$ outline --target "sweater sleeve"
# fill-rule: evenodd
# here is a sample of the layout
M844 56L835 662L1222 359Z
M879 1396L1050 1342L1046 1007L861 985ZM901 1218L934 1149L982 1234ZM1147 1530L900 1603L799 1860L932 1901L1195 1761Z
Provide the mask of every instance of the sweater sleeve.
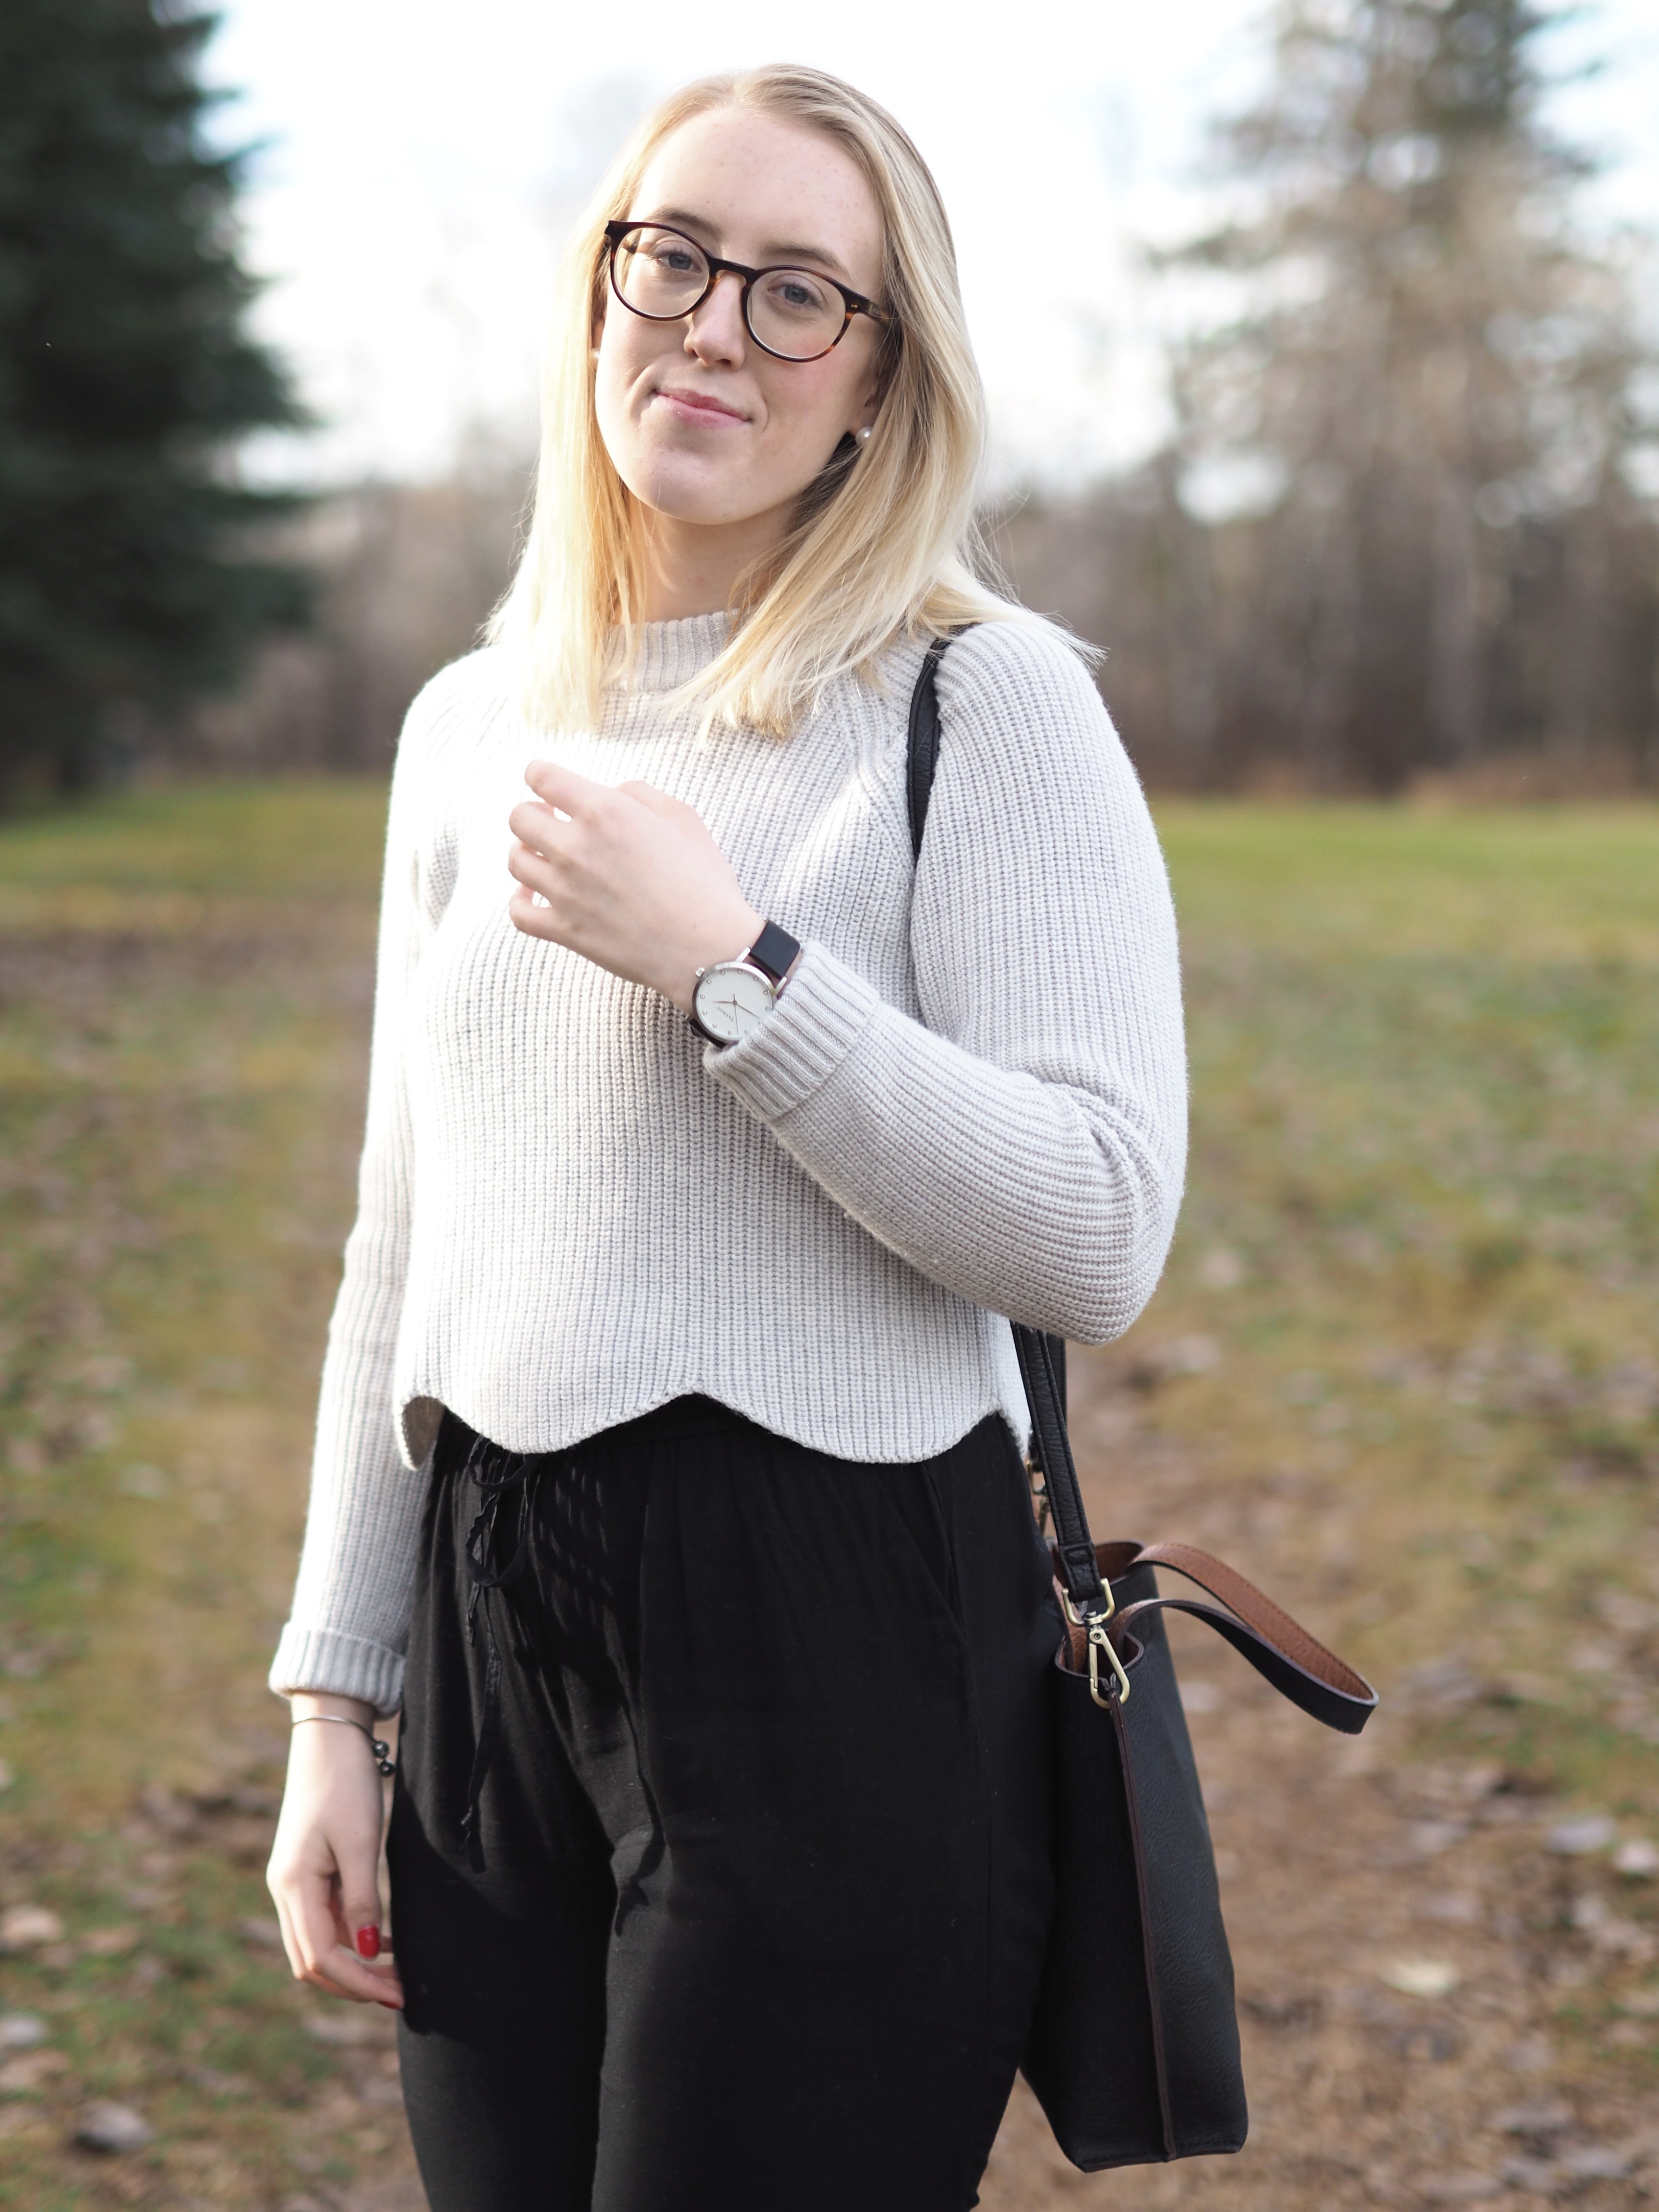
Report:
M423 927L420 835L431 825L431 754L441 722L447 678L438 678L414 702L405 722L392 777L382 891L368 1103L356 1223L345 1248L343 1280L332 1316L322 1378L306 1532L291 1613L270 1670L270 1686L279 1694L321 1690L366 1699L383 1716L398 1709L422 1487L404 1462L398 1439L393 1366L408 1270L414 1160L404 1048L405 1007L418 966Z
M952 646L939 667L941 753L912 901L912 951L922 1019L909 1018L824 945L811 943L775 1012L746 1040L707 1054L707 1064L853 1218L929 1279L1010 1319L1091 1343L1127 1330L1154 1291L1171 1240L1182 1193L1186 1146L1186 1073L1175 916L1163 857L1139 785L1084 667L1054 632L1002 623L977 629Z

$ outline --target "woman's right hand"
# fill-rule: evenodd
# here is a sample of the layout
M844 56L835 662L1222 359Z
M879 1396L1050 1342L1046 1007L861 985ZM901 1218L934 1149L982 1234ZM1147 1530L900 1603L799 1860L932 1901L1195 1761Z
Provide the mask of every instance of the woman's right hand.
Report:
M392 1960L380 1957L381 1915L378 1878L382 1825L382 1793L378 1763L362 1729L374 1729L374 1709L361 1701L342 1697L299 1692L290 1700L295 1723L312 1712L331 1714L362 1724L347 1728L333 1719L293 1728L285 1793L266 1880L277 1909L285 1949L295 1977L333 1996L399 2008L404 1999Z

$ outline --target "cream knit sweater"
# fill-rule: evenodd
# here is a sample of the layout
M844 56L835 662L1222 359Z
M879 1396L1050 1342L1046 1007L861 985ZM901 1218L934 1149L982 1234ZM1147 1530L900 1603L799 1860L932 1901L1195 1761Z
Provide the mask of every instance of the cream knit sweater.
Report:
M410 710L392 783L361 1199L325 1363L309 1518L295 1595L270 1681L398 1706L426 1460L444 1407L511 1449L558 1449L685 1393L707 1393L777 1432L850 1460L900 1462L939 1454L993 1409L1027 1431L1007 1316L1089 1342L1129 1326L1156 1285L1177 1214L1185 1155L1185 1072L1175 922L1159 848L1140 790L1084 667L1056 635L1032 625L983 625L951 646L939 673L942 747L921 864L913 872L905 799L906 716L922 647L895 647L881 689L845 681L787 741L729 730L705 738L665 696L719 650L725 617L651 625L632 688L611 693L600 731L553 739L526 730L501 654L480 652L437 676ZM753 902L807 948L775 1013L734 1048L705 1048L668 1002L510 924L507 819L529 758L551 753L590 779L649 781L698 808Z

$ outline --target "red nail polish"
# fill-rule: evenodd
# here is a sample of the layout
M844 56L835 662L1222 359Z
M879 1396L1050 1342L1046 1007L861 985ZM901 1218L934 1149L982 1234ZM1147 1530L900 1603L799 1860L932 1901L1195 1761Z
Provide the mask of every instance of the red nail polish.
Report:
M378 1927L366 1926L356 1930L356 1942L359 1955L366 1960L373 1960L378 1957L380 1950L380 1937Z

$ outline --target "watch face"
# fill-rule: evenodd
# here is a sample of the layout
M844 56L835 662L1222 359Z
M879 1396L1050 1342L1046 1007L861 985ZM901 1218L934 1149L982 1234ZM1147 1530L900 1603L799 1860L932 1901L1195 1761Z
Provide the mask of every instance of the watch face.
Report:
M734 1043L751 1032L769 1014L775 996L772 984L757 970L740 963L720 963L706 971L696 985L694 1001L696 1013L703 1028L723 1044Z

